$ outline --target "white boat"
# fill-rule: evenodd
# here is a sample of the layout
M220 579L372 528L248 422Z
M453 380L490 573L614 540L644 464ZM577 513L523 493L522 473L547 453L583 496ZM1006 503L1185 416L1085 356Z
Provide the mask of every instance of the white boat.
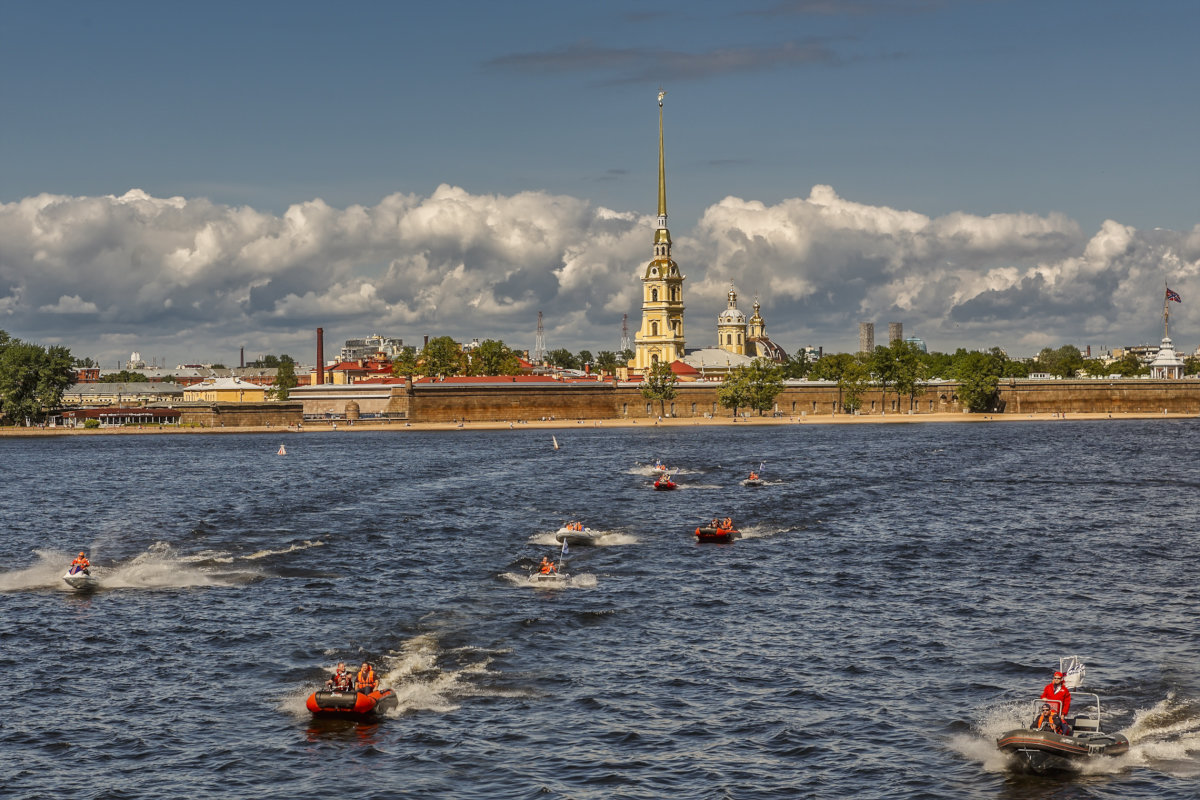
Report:
M1080 657L1075 655L1061 657L1059 660L1059 671L1064 672L1064 684L1068 689L1073 690L1082 684L1086 674L1086 668Z
M69 570L63 576L63 580L70 586L78 591L88 591L96 589L99 584L99 579L86 570L80 570L73 573Z
M602 532L594 530L579 523L569 523L557 531L554 535L557 542L572 545L594 545L597 539L603 536Z

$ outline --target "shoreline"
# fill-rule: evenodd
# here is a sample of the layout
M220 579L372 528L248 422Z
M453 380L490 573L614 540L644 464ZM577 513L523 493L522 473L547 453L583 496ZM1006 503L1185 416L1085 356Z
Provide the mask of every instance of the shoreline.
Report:
M641 428L695 426L739 426L882 424L960 423L974 424L996 422L1123 420L1156 419L1192 419L1200 415L1191 413L1113 412L1055 412L1028 414L978 414L956 413L898 414L758 417L607 419L546 419L519 421L422 422L418 423L334 420L309 422L300 427L256 426L219 427L127 426L104 428L0 428L0 436L35 437L52 436L222 434L245 433L271 434L371 432L388 431L399 433L421 431L512 430L558 430L578 428Z

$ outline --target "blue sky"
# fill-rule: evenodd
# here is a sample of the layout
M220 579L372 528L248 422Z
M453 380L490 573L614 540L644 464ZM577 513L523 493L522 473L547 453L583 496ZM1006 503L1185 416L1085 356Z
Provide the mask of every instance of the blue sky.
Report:
M689 346L709 345L731 279L746 301L759 295L770 334L789 351L806 344L851 351L860 320L899 321L937 350L998 345L1019 356L1068 342L1097 349L1158 340L1164 281L1185 297L1171 319L1175 343L1190 352L1200 342L1188 301L1200 297L1200 241L1192 95L1200 5L1186 2L990 2L986 0L750 0L746 2L580 3L9 3L0 28L0 329L111 363L133 350L168 361L231 360L241 345L251 354L286 351L311 360L312 327L323 325L328 341L378 332L416 342L424 335L500 339L531 348L538 309L545 313L548 347L616 349L623 312L639 323L638 276L650 254L656 187L657 88L665 87L669 221L685 282Z

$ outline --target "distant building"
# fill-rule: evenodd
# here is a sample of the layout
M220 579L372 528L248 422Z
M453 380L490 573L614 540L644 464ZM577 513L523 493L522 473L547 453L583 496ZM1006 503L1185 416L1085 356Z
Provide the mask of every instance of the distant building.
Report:
M888 338L889 346L903 340L903 324L900 322L890 322L888 325Z
M206 380L183 391L185 402L217 402L221 403L264 402L266 398L266 388L237 378L219 378Z
M60 403L65 406L125 406L177 402L183 399L184 389L179 384L164 382L147 382L97 383L77 383L64 392Z
M912 336L903 339L907 343L913 345L918 348L921 352L926 353L928 352L926 344L924 340L918 337Z
M1151 373L1150 377L1158 379L1181 379L1184 374L1184 362L1175 351L1172 341L1169 337L1163 337L1161 346L1150 365Z
M364 338L347 339L339 355L339 360L343 362L366 360L381 354L388 358L393 358L403 350L403 339L386 337L377 334L373 334Z
M874 323L870 322L864 322L859 324L859 352L869 354L874 352Z

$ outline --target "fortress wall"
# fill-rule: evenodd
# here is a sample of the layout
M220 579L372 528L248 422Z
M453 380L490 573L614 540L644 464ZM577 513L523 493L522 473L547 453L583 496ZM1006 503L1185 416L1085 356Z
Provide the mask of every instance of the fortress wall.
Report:
M1172 413L1200 413L1200 379L1171 380L1124 379L1118 380L1086 379L1086 380L1008 381L1000 384L1000 398L1004 414L1020 414L1066 412L1087 413L1156 413L1165 410Z
M181 411L180 424L207 427L276 426L281 427L300 424L303 420L303 405L299 402L264 402L262 403L218 403L190 406L178 406Z

